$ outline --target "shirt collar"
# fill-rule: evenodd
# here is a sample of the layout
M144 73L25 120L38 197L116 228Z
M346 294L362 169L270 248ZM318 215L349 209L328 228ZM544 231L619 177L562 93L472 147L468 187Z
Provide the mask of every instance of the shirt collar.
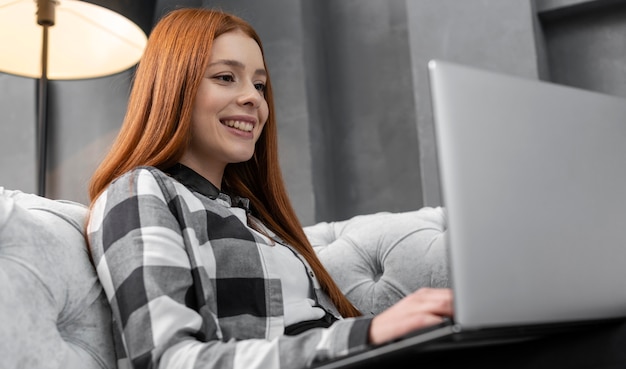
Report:
M190 168L180 163L178 163L173 166L165 170L166 173L190 189L210 198L214 200L219 198L225 200L233 206L236 206L244 209L249 213L249 199L237 196L231 196L220 191L214 184Z

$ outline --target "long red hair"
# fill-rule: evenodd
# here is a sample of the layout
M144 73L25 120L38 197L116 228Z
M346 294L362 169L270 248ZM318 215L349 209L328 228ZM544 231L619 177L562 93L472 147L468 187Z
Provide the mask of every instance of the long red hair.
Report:
M194 8L174 10L160 20L151 33L146 49L136 71L124 121L119 133L112 147L91 178L89 189L90 200L94 201L110 183L124 173L138 166L149 165L165 170L178 162L190 140L191 113L196 92L207 67L214 38L234 30L241 30L255 40L263 52L262 42L254 29L243 19L221 11ZM312 267L323 289L330 297L344 317L361 315L340 290L317 257L305 234L288 197L279 164L276 126L272 88L269 76L266 85L265 97L269 107L269 116L252 158L245 162L227 165L221 186L226 192L249 198L255 213L270 229L300 252Z

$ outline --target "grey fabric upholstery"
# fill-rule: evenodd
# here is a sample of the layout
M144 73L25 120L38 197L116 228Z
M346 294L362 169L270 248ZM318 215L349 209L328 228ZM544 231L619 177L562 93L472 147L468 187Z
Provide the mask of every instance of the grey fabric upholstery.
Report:
M344 221L318 224L305 228L306 235L312 243L321 260L347 297L364 313L379 313L409 293L421 287L449 287L445 239L447 222L445 209L426 207L415 211L396 213L381 213L357 216Z
M82 229L87 210L84 205L63 201L55 201L33 195L0 188L0 285L3 289L0 304L0 356L3 368L61 368L68 369L115 368L115 361L111 335L110 308L89 259Z
M0 285L2 289L0 301L0 368L112 369L116 367L112 337L110 308L89 259L83 229L88 210L84 205L69 201L53 200L0 187ZM322 261L348 297L363 313L377 313L417 288L423 286L448 286L444 240L446 223L445 212L439 208L424 208L416 211L401 213L382 213L358 216L341 222L319 223L304 229L313 244Z

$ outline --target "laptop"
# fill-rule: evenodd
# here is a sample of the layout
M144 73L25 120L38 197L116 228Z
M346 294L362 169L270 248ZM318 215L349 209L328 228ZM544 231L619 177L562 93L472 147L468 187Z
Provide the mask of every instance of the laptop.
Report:
M436 146L443 205L448 211L447 243L451 286L454 292L455 317L449 321L414 332L399 340L318 365L317 369L353 368L396 355L465 346L502 343L529 339L626 318L626 294L623 283L626 278L626 99L537 80L525 79L440 60L433 60L428 63L434 117Z

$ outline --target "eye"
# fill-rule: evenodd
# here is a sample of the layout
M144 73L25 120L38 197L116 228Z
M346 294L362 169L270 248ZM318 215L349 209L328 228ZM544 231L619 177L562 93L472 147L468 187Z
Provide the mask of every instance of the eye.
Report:
M233 76L228 74L223 74L225 75L218 75L214 77L216 79L225 82L234 82L234 78Z
M266 89L266 85L263 83L257 83L254 85L256 89L260 92L264 93Z

